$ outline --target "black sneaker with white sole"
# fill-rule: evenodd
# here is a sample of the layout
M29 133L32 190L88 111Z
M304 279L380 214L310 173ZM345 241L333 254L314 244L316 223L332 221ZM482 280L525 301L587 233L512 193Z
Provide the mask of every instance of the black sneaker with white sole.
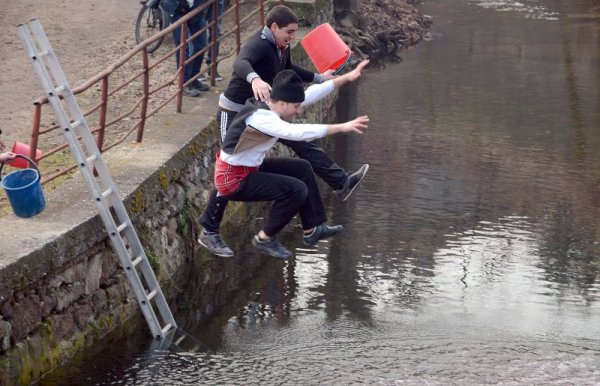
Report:
M313 233L304 236L303 239L305 245L309 245L313 246L317 244L318 241L331 237L335 235L343 230L343 226L339 225L332 226L322 225L315 226Z
M259 250L273 257L284 260L288 259L293 255L292 252L287 249L276 240L275 236L268 240L261 240L256 234L252 240L252 245L256 247Z
M369 164L363 164L359 170L349 175L344 187L342 189L334 191L334 192L342 201L346 201L362 181L366 174L369 168Z

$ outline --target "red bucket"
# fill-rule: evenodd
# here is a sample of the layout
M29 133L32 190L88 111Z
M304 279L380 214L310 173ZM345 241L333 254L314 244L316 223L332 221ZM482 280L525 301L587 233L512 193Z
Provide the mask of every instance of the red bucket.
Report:
M348 60L352 54L349 48L335 31L329 23L324 23L312 30L302 39L301 44L307 53L310 59L319 73L322 73L328 70L334 70L339 71Z
M30 157L30 147L23 143L19 142L15 142L12 148L13 153L27 157ZM16 168L28 168L28 161L20 157L18 157L10 161L9 165ZM36 155L34 159L37 160L42 156L42 151L36 148Z

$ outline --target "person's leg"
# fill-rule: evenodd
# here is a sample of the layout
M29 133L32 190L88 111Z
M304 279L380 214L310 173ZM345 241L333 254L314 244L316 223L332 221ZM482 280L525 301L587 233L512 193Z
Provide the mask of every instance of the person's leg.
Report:
M213 233L218 233L228 199L218 194L217 190L214 187L211 191L205 212L203 214L200 220L201 224L206 231Z
M324 207L311 165L308 161L295 158L285 158L266 158L261 166L260 170L267 173L288 176L303 182L307 189L307 194L306 199L298 211L304 230L309 230L323 223L327 220Z
M226 197L231 201L255 202L264 201L274 201L264 221L262 229L267 236L275 236L285 227L301 209L307 199L308 193L307 186L300 180L290 176L263 171L265 170L275 170L275 167L263 169L266 163L272 166L278 164L284 164L289 165L287 158L267 158L258 172L250 173L242 182L237 191Z
M177 46L180 44L181 40L181 28L177 28L173 30L172 34L174 41L175 45ZM173 24L178 21L181 17L179 14L171 14L170 23L171 24ZM176 68L179 68L179 52L176 52L174 56L175 56L176 64Z
M220 225L229 201L226 197L220 196L214 187L210 194L206 209L200 219L200 223L203 228L198 240L200 244L204 246L216 255L226 257L233 256L233 252L222 239L220 235ZM232 111L224 110L218 107L216 116L220 127L221 135L221 141L224 140L225 134L233 118L237 113Z
M279 142L292 149L296 154L299 157L310 162L315 174L316 174L322 179L334 190L342 189L346 181L347 177L346 171L334 162L325 151L313 142L307 141L297 141L280 139Z
M252 238L252 245L259 250L276 258L287 259L294 254L280 244L276 237L280 230L290 222L303 205L308 194L306 185L301 181L293 177L259 171L248 175L242 182L236 192L227 197L231 200L246 201L274 201L260 231ZM281 159L276 159L273 163L277 163Z
M307 187L308 193L307 198L298 212L303 226L304 234L303 240L306 245L314 245L321 240L333 236L343 230L342 225L329 226L324 224L327 219L325 211L312 168L308 161L294 158L288 158L283 162L271 163L267 158L263 164L261 170L273 173L285 175L301 180Z
M291 148L299 157L308 161L317 175L330 186L336 195L345 201L363 179L368 169L368 164L363 164L358 171L352 173L348 172L335 163L324 150L313 142L305 141L295 141L280 139L279 142Z
M188 41L188 46L189 48L187 58L192 56L206 47L207 43L207 36L206 31L198 36ZM206 9L188 21L188 33L190 37L204 28L206 20ZM185 69L185 81L187 81L200 73L201 66L204 58L204 54L201 54L190 62ZM195 7L203 4L206 0L195 0L194 5Z
M200 222L203 228L198 238L198 242L210 251L218 256L227 257L233 256L233 251L223 240L220 235L219 230L220 225L228 200L224 197L219 195L217 191L213 188L210 194L207 206L201 218Z

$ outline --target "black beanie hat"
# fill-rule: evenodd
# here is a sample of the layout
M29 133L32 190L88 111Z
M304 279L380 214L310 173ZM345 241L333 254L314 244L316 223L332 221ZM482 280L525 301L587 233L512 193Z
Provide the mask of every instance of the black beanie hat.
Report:
M288 69L280 71L274 78L271 93L271 99L273 100L294 103L299 103L303 102L305 98L303 81L300 78L295 71Z

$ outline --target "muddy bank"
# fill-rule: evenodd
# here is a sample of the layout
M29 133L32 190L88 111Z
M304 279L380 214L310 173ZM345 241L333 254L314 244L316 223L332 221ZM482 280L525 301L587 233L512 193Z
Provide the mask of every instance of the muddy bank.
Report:
M430 16L424 15L413 5L414 1L400 0L360 0L358 4L358 10L351 10L341 5L337 6L335 10L336 30L353 52L356 60L368 57L374 60L385 60L400 58L401 51L422 41L430 39L433 20Z

